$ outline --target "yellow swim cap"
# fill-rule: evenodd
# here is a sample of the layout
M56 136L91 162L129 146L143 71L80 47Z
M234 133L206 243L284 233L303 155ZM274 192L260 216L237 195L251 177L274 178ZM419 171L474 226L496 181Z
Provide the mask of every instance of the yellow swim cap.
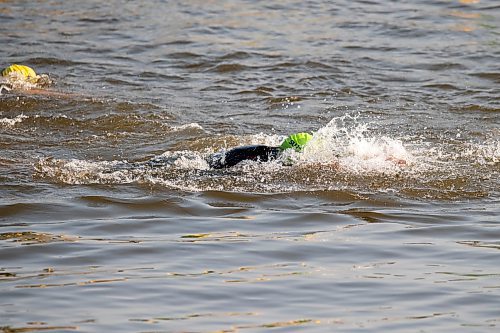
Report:
M34 83L38 80L38 76L37 75L33 69L27 66L23 65L13 64L2 70L2 76L10 76L12 72L13 73L16 73L26 80L30 82Z

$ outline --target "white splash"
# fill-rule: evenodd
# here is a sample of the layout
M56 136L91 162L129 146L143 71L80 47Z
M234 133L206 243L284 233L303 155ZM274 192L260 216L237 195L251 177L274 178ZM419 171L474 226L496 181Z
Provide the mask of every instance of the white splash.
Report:
M475 163L482 165L494 165L500 163L500 140L490 140L480 143L472 143L468 145L466 149L461 153L461 157L473 158Z
M375 134L370 134L368 130L368 124L364 123L359 123L356 117L348 116L344 116L333 119L326 125L313 134L313 138L304 148L303 153L298 154L293 152L289 152L287 157L297 162L304 163L336 163L342 171L354 173L379 172L396 172L400 170L401 166L410 164L412 160L412 155L405 147L401 140L385 136L378 136Z
M176 151L172 152L168 151L161 155L156 158L151 160L154 163L155 160L160 162L161 166L166 167L173 167L177 169L194 170L192 169L201 170L205 170L209 169L208 162L204 159L202 155L196 152L190 151Z
M13 118L1 118L0 121L0 125L7 127L12 127L16 125L17 123L21 123L23 120L28 118L29 117L23 114L21 114Z

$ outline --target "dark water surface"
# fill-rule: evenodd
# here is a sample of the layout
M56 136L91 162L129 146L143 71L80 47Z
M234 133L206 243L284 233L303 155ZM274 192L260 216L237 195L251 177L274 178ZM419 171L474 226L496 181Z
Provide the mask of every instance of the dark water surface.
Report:
M500 326L500 178L500 2L492 0L392 1L0 1L0 67L23 62L55 82L44 90L53 94L34 94L34 90L15 90L0 97L0 332L481 332L497 332ZM314 137L303 153L284 156L288 163L244 163L228 170L211 170L204 159L211 153L243 144L278 144L287 134L297 131L314 131Z

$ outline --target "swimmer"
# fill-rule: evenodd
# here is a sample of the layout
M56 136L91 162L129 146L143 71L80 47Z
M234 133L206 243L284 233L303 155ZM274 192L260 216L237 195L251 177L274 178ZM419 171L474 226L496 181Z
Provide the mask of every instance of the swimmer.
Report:
M27 66L23 65L14 64L7 67L1 71L1 75L5 79L1 81L5 84L0 85L0 95L3 90L10 91L14 89L27 88L36 86L39 80L41 80L41 76L37 75L35 71L31 68Z
M209 166L214 169L218 169L229 168L241 162L246 160L262 162L266 162L278 159L286 149L292 149L296 152L302 152L306 144L312 139L312 135L308 133L297 133L289 136L282 142L280 146L253 145L237 147L224 152L220 152L210 155L207 159ZM402 159L391 156L386 159L386 160L400 166L406 165L406 161ZM338 167L338 163L333 161L330 165ZM325 166L320 164L321 168Z
M45 89L40 89L50 85L52 82L46 74L38 75L32 68L25 65L13 64L3 69L1 72L2 77L0 83L0 96L3 90L8 92L12 91L21 92L24 94L37 95L46 95L56 97L72 97L76 96L72 94L59 92Z
M206 160L211 169L223 169L232 167L241 162L246 161L268 162L279 158L284 151L291 148L298 152L302 151L305 144L312 139L312 135L308 133L296 133L286 138L279 147L262 145L252 145L233 148L227 151L223 151L209 155ZM109 173L122 170L141 169L143 168L150 169L160 168L171 165L172 161L168 156L158 156L144 162L125 162L116 164L108 171Z
M308 142L312 139L312 135L308 133L297 133L289 136L282 142L280 146L253 145L237 147L224 152L220 152L210 155L207 160L208 163L211 168L218 169L229 168L245 160L264 162L275 160L287 149L292 149L297 152L301 152L306 144Z
M290 149L298 153L303 151L306 144L310 142L313 137L311 134L302 132L290 135L278 146L256 145L241 146L225 151L214 153L205 158L206 161L211 169L225 169L230 168L244 161L267 162L278 160L286 151ZM128 162L126 161L116 164L109 170L103 172L110 173L117 171L140 169L153 169L160 168L172 165L173 161L171 157L162 155L143 162ZM331 161L327 163L313 162L297 166L300 168L304 167L310 170L315 168L320 169L325 169L338 170L340 167L338 161ZM387 160L397 165L402 166L406 164L407 161L392 157L388 157ZM292 164L292 160L285 159L283 164L288 166Z

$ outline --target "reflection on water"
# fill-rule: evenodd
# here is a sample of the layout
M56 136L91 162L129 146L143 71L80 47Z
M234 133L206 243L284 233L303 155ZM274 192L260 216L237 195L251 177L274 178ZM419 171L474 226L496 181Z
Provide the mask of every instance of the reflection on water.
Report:
M34 244L39 243L44 243L62 241L62 242L75 241L77 238L67 236L59 235L53 235L41 233L33 232L25 231L27 232L3 233L0 234L0 240L12 240L16 242L20 242L24 245Z
M499 190L499 6L491 1L467 0L428 2L338 1L281 1L277 3L238 1L142 2L106 1L64 2L48 0L32 2L0 1L2 68L14 62L29 65L52 82L47 86L18 85L11 91L2 91L0 106L0 332L128 331L133 332L354 331L387 332L424 331L463 331L490 332L499 326L498 240ZM211 170L205 160L212 153L246 144L278 145L289 133L314 131L314 139L301 154L288 153L272 163L245 162L226 170ZM12 85L5 77L0 83Z

